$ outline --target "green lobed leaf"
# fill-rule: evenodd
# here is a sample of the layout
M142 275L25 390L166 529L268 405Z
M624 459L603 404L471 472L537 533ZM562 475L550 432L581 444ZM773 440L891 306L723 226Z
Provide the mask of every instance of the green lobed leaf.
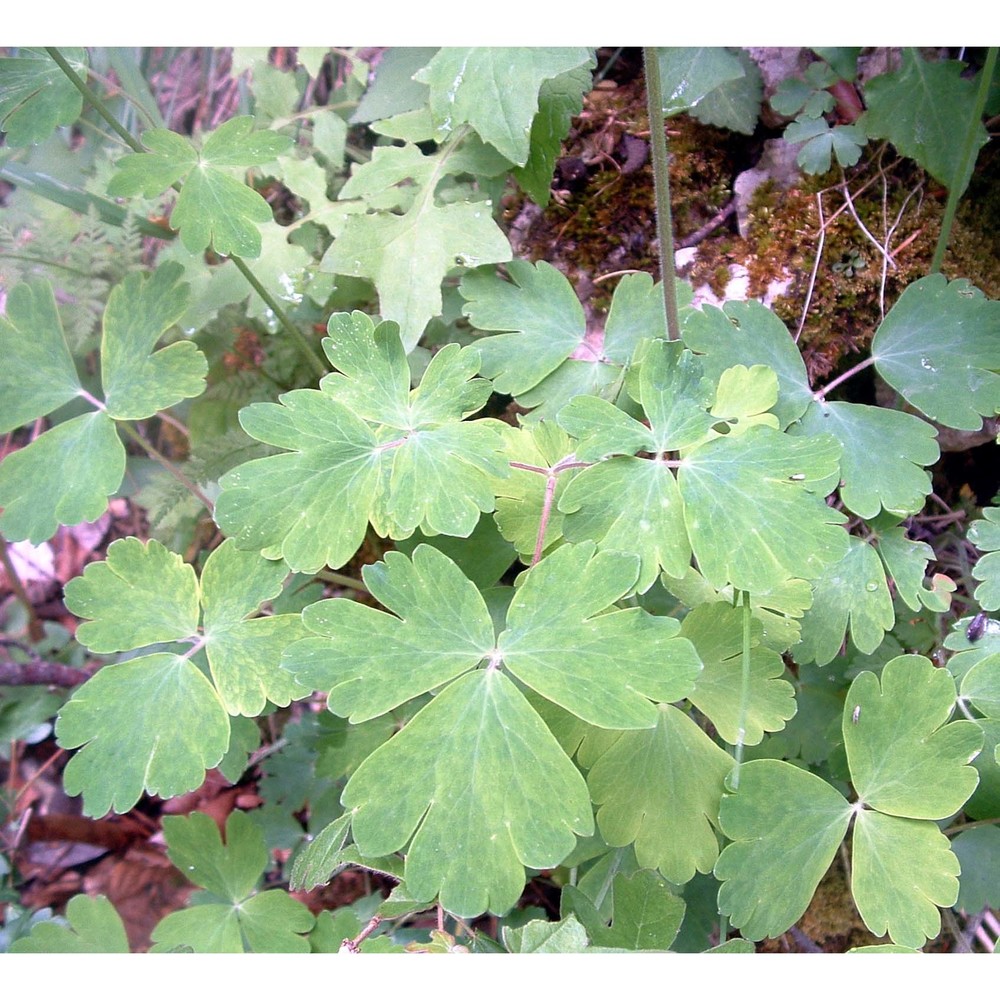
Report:
M756 619L751 622L750 674L742 735L740 732L742 703L741 685L742 659L742 609L720 602L700 604L683 619L681 633L691 641L705 666L688 698L713 724L727 743L754 746L760 743L765 733L780 731L796 712L795 692L791 684L783 679L784 663L778 652L758 644L764 628Z
M988 299L964 278L949 282L944 275L934 273L907 286L876 331L871 349L877 372L904 398L930 418L951 427L978 431L984 417L1000 410L1000 303Z
M574 834L589 835L593 827L589 799L583 779L521 693L501 671L472 671L446 687L395 736L376 751L357 769L344 790L342 802L353 814L352 825L355 841L364 856L380 856L408 847L404 880L410 893L419 900L438 898L446 911L468 918L484 912L504 913L516 903L524 884L523 867L548 868L558 865L575 844ZM384 794L387 786L397 790L391 797Z
M66 905L66 917L70 926L65 926L54 921L43 921L34 925L29 936L15 940L9 949L12 954L64 954L68 953L85 954L129 953L129 946L123 922L111 902L103 895L92 897L80 894L72 897Z
M811 403L802 418L789 431L794 434L830 433L842 444L840 496L849 510L867 519L872 518L882 509L902 517L920 511L931 488L930 474L923 468L936 462L940 454L934 427L920 418L902 411L845 402L818 402Z
M83 794L85 814L98 817L112 810L123 814L136 804L144 790L166 799L201 786L205 771L219 763L228 747L230 733L228 717L217 693L201 671L189 660L170 653L157 653L105 666L77 691L60 712L55 729L60 746L69 749L81 748L68 763L62 778L67 795Z
M179 283L183 272L181 265L169 261L150 275L133 272L112 290L105 310L101 348L102 379L108 415L115 419L130 420L146 418L187 398L198 396L204 389L207 360L192 341L179 341L154 352L155 345L167 329L181 318L188 305L188 287Z
M760 70L745 50L739 49L734 53L743 69L745 75L724 82L707 93L694 107L693 114L700 122L751 136L757 126L763 95L763 82Z
M90 619L77 627L77 639L94 652L107 653L133 649L156 643L173 641L193 636L199 627L198 584L192 567L155 540L144 543L136 537L115 540L109 547L105 561L89 564L82 575L68 582L64 591L66 607L79 618Z
M715 877L722 882L718 899L720 912L728 914L745 937L755 940L781 935L803 914L845 835L853 811L841 794L821 779L793 765L777 760L754 760L742 765L738 792L723 797L719 820L724 834L733 841L723 849L715 866Z
M902 69L877 76L866 83L864 95L867 110L861 121L868 133L874 137L888 139L900 154L913 158L941 183L961 194L968 185L975 160L965 163L966 151L956 137L956 127L963 130L970 127L976 103L977 82L963 76L964 64L956 60L926 61L914 49L906 48L902 54ZM989 137L984 125L976 121L973 141L975 150L987 144Z
M789 578L813 579L823 573L824 566L842 557L847 547L847 535L839 526L847 519L809 491L810 485L825 480L838 469L840 446L832 437L793 438L765 426L756 426L736 437L723 437L709 442L682 459L678 479L688 534L702 574L717 588L730 584L740 590L767 590Z
M6 135L5 142L8 147L18 148L43 142L57 127L72 125L82 113L83 96L62 70L43 49L26 47L19 50L17 55L0 58L0 128ZM77 75L86 78L88 71L87 52L82 48L61 48L60 53Z
M918 949L941 932L939 908L955 904L959 890L958 876L960 867L947 839L933 823L863 810L856 815L852 854L852 893L859 912L869 929L877 936L889 935L897 945Z
M963 831L951 841L951 847L960 864L961 870L959 893L955 906L967 913L979 913L987 907L996 908L1000 903L1000 886L997 882L996 873L1000 868L1000 829L992 825Z
M344 813L340 818L327 825L322 831L309 841L295 859L290 878L290 888L294 890L302 889L308 891L320 885L326 884L342 863L339 857L349 834L351 813Z
M997 610L1000 606L1000 507L984 507L982 511L983 517L971 523L966 539L983 553L979 558L972 570L973 577L980 582L975 591L975 599L984 610Z
M425 67L414 74L414 80L430 87L430 109L437 124L453 130L463 123L469 123L486 142L492 143L511 163L523 166L528 162L530 129L538 109L539 91L544 82L581 67L591 68L595 64L592 50L586 48L488 47L480 48L449 47L439 50Z
M95 521L107 510L108 498L119 489L125 469L126 455L113 421L102 411L80 415L57 425L26 446L10 453L0 466L0 504L4 509L0 519L0 529L9 540L18 541L26 539L38 544L54 535L59 525Z
M658 705L658 722L654 729L625 732L597 760L588 771L587 782L597 810L597 824L605 841L612 846L634 845L639 866L658 869L670 882L679 885L689 882L696 872L710 873L720 850L715 832L724 779L733 766L733 759L715 744L686 715L671 705Z
M948 722L955 705L955 683L948 671L936 669L926 657L905 654L887 662L880 678L865 670L852 683L845 704L843 734L852 780L860 798L870 807L889 814L916 819L942 819L959 810L975 789L979 779L972 763L983 745L982 731L973 721Z
M985 657L972 667L961 679L960 692L962 701L967 704L971 703L982 714L996 718L1000 716L1000 654L993 654Z
M521 927L504 926L502 930L503 942L508 952L518 954L536 953L541 954L572 954L588 951L588 940L586 931L575 915L571 915L557 922L546 920L533 920Z
M876 537L876 548L895 587L896 593L911 610L918 611L924 606L939 610L947 610L947 605L943 608L937 608L933 591L923 586L927 565L934 557L933 549L925 542L909 539L905 527L884 527L878 526Z
M52 289L48 281L39 279L19 283L10 290L6 305L6 315L0 315L0 349L4 362L0 369L0 433L4 433L51 412L80 395L81 384L68 347Z
M663 98L663 113L670 116L698 106L703 99L717 88L730 81L738 80L744 77L745 69L737 55L722 47L691 47L679 48L661 47L657 51Z
M802 641L795 654L804 662L813 661L820 665L828 664L839 654L848 632L855 646L864 653L874 652L895 623L895 611L882 564L873 547L858 537L848 536L848 550L842 559L829 565L814 582L814 601L802 619Z

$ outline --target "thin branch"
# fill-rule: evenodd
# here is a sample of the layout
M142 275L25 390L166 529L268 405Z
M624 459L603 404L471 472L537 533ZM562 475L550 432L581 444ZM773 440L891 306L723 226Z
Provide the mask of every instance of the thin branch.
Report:
M806 295L802 313L794 339L797 344L802 332L807 318L825 242L826 223L824 217L822 202L822 192L818 192L816 196L820 224L819 235L819 241Z
M861 371L875 364L875 356L870 356L833 380L826 387L816 391L813 395L817 401L822 401L829 392Z
M179 468L162 454L136 430L124 422L116 421L117 425L151 457L156 461L202 503L211 515L214 511L214 504L193 481L188 478Z
M75 687L89 680L92 675L89 671L68 666L60 663L37 659L33 659L25 663L8 660L0 660L0 686L36 686L40 685L70 688Z

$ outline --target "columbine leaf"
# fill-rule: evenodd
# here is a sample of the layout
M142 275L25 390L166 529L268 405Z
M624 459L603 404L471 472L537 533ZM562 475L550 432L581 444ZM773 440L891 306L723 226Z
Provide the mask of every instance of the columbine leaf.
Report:
M917 611L924 606L940 612L948 609L950 598L940 607L940 594L923 586L927 564L935 557L932 547L925 542L909 539L905 527L877 527L876 548L895 586L896 593L910 609ZM938 577L938 590L946 577Z
M864 653L873 653L895 622L895 613L883 567L874 549L860 538L848 536L849 550L841 560L828 566L814 583L814 601L802 620L802 649L797 651L803 661L814 661L822 666L838 656L849 627L853 644Z
M994 654L984 658L976 664L962 677L960 691L962 700L972 705L985 716L1000 717L1000 654Z
M933 823L887 815L863 809L855 820L852 859L852 893L859 912L871 932L879 937L887 933L896 944L918 949L941 932L939 907L951 907L957 900L959 889L959 861L951 851L948 839Z
M253 618L262 603L279 595L288 569L282 562L269 562L256 554L237 550L230 539L210 554L202 571L201 587L204 610L204 639L213 680L229 714L253 717L262 713L268 701L280 707L310 693L279 666L284 649L292 642L308 634L298 614L279 614Z
M303 611L305 626L322 638L306 638L289 646L282 665L312 689L327 691L330 710L356 723L379 716L418 695L441 686L489 657L495 643L491 618L480 593L447 556L427 544L416 547L411 560L399 552L386 552L383 563L366 567L363 574L370 592L391 614L342 598L319 602Z
M683 340L690 349L705 356L702 360L707 375L716 379L726 369L738 364L746 366L764 365L773 369L778 377L779 389L778 401L773 410L783 429L801 416L812 401L812 395L804 362L801 354L784 324L768 309L756 301L726 302L724 311L709 305L689 311L683 321Z
M415 81L430 86L430 109L437 124L453 129L463 123L469 123L485 141L491 143L512 163L524 167L529 157L529 133L538 108L539 91L543 82L583 66L590 68L595 64L592 51L585 48L507 48L497 47L479 48L449 47L440 50L425 67L414 75Z
M966 161L967 152L961 143L955 141L955 122L961 122L965 128L971 121L976 104L977 83L962 76L964 65L957 60L925 61L913 49L904 49L902 70L874 77L865 87L865 101L868 109L861 121L870 136L889 139L901 155L913 158L941 183L961 194L968 185L974 160ZM989 135L982 123L976 123L974 143L977 149L988 142ZM967 168L967 173L958 175L961 168Z
M1000 886L997 882L996 873L1000 868L1000 829L994 826L985 826L964 831L952 840L952 848L961 865L961 876L957 907L968 913L978 913L987 907L996 908L1000 903Z
M46 280L35 280L15 285L8 297L5 316L0 316L0 352L4 360L0 373L0 433L7 432L56 409L81 394L81 384L67 344L51 286Z
M119 489L125 469L126 454L112 420L103 412L92 412L58 424L25 447L10 453L0 466L0 507L5 508L0 518L0 530L11 541L29 540L36 544L54 536L59 524L74 524L97 520L106 509L109 496Z
M404 877L409 892L417 899L429 900L437 896L445 910L469 918L487 910L502 914L516 903L524 884L524 866L544 868L557 866L575 845L574 834L589 835L592 830L591 806L583 779L513 683L497 669L472 672L446 687L395 736L366 759L349 781L343 794L344 807L353 811L352 830L361 854L375 857L402 849L409 843ZM387 784L397 790L391 797L384 794ZM456 761L455 767L441 767L442 761Z
M973 522L970 526L966 539L983 553L972 570L972 574L976 580L981 581L975 590L975 598L983 609L994 610L1000 608L1000 507L985 507L982 511L983 517Z
M847 519L807 490L810 483L822 482L837 471L840 447L832 437L791 438L765 426L754 426L741 436L719 438L700 447L682 460L678 475L688 534L702 573L716 588L731 584L740 590L768 590L788 578L812 579L819 575L827 564L841 557L847 546L847 534L838 526Z
M717 821L724 780L734 764L732 758L709 739L686 715L670 705L659 705L657 728L625 733L599 757L588 772L587 780L594 803L598 806L597 821L604 840L611 846L635 845L636 857L641 868L657 868L668 880L679 885L688 882L697 871L710 872L718 856L718 842L713 826Z
M932 419L958 429L978 430L983 418L1000 410L1000 302L989 300L964 278L950 282L941 274L933 274L908 285L876 331L871 348L877 372L908 401Z
M80 618L91 619L77 627L77 639L94 652L107 653L133 649L156 643L173 641L194 635L198 625L198 584L192 567L155 540L145 543L131 536L114 542L108 547L106 561L88 564L82 575L68 582L65 588L65 602L68 609Z
M521 927L512 927L506 924L502 929L502 939L508 952L518 954L570 954L586 952L589 948L587 934L583 926L574 914L557 922L546 920L533 920Z
M605 920L587 897L573 886L564 887L562 897L563 917L573 914L581 921L594 947L634 950L666 951L674 941L684 916L685 904L656 872L646 869L630 875L620 874L615 877L612 889L614 901L613 914L609 922Z
M99 817L111 810L124 814L136 803L144 790L166 798L189 791L201 785L206 770L219 764L228 746L230 733L228 716L212 685L191 661L170 653L157 653L104 667L78 690L60 712L56 727L59 744L67 749L82 747L64 769L64 785L68 795L83 794L85 814Z
M230 168L241 168L267 163L288 149L292 140L275 132L253 132L254 119L250 116L240 116L225 122L205 138L199 154L186 139L167 130L155 129L144 134L143 141L150 152L128 154L119 161L119 172L107 186L110 194L156 196L176 181L185 180L170 220L191 253L201 252L211 244L218 254L253 258L260 254L261 238L256 224L272 219L272 209L259 194L229 173Z
M873 518L882 508L901 517L920 511L931 488L930 476L924 469L938 460L939 452L934 427L914 415L902 411L845 402L813 402L791 432L808 434L831 433L842 445L840 497L851 511L865 518Z
M680 625L672 618L651 616L640 607L601 613L634 588L638 570L638 558L619 552L597 552L592 542L560 547L528 571L507 612L507 629L499 636L498 645L505 666L530 688L591 724L610 729L651 728L659 718L653 701L672 702L688 695L702 666L689 642L678 636ZM609 674L608 663L618 662L621 669Z
M742 610L721 602L701 604L684 617L681 631L693 644L704 666L688 699L711 720L724 740L735 745L740 739L742 697L740 687L742 647ZM771 649L758 645L763 628L755 619L751 624L750 674L742 739L743 745L754 746L760 743L766 732L780 731L795 714L796 706L793 686L782 678L784 664L780 655Z
M45 51L38 48L22 48L17 56L0 59L0 127L6 134L6 145L16 148L36 144L46 139L59 126L71 126L81 114L83 102L81 93ZM86 78L88 66L86 50L82 48L64 48L59 51L77 74Z
M178 264L166 263L149 276L133 272L112 290L105 312L101 352L102 378L108 415L120 420L141 419L203 392L208 362L192 341L179 341L153 353L154 346L166 330L180 319L187 307L187 286L178 283L184 269Z
M948 722L955 704L955 683L948 671L936 669L924 656L904 655L888 661L879 678L865 670L852 683L845 705L844 740L853 783L861 799L872 808L894 815L919 819L943 819L961 808L979 782L972 762L982 747L982 731L973 721ZM861 708L854 723L855 706Z
M721 829L733 842L724 848L715 867L715 876L724 883L719 891L719 908L746 937L755 940L780 935L796 922L805 910L847 831L853 809L837 791L817 776L780 760L755 760L741 766L739 791L723 798L720 814Z
M122 920L109 900L104 896L74 895L67 904L66 912L69 928L51 921L40 922L33 927L29 936L14 941L10 948L12 954L58 954L73 953L80 954L129 953L129 945Z

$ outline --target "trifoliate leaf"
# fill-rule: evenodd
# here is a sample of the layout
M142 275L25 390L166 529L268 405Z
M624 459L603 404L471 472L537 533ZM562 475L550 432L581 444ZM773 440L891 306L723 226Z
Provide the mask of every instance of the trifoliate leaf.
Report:
M638 558L618 552L597 552L592 542L561 546L529 570L514 596L507 614L507 629L499 636L498 649L506 667L530 688L588 722L607 729L651 728L659 717L653 701L672 702L688 695L702 666L690 643L678 635L680 627L674 618L652 616L639 607L601 613L633 589L638 573ZM620 668L609 674L608 663L618 663Z
M364 568L364 580L371 593L392 615L342 597L323 601L304 609L303 620L309 629L323 638L306 638L289 646L282 664L311 689L327 691L330 710L356 723L374 718L465 673L490 656L495 645L494 632L488 610L478 590L449 558L429 545L417 546L411 559L398 552L387 552L382 563Z
M603 838L611 846L635 845L636 858L642 868L656 868L673 884L685 884L698 872L710 872L718 856L718 841L712 826L717 820L724 779L733 766L733 759L709 739L686 715L670 705L659 705L657 728L624 733L592 766L586 778L593 801L598 806L597 821Z
M631 951L666 951L674 941L684 916L685 904L656 872L646 869L630 875L620 874L614 879L614 909L610 921L606 921L586 896L571 885L563 889L563 902L569 896L569 911L579 919L587 932L592 945L604 948L619 948Z
M192 341L180 341L152 353L155 345L165 331L179 320L187 308L187 285L178 284L184 269L178 264L170 262L160 266L152 275L130 274L112 290L105 310L101 353L102 379L109 416L122 420L143 419L203 391L208 362Z
M980 582L975 591L975 599L984 610L997 610L1000 606L1000 507L985 507L982 511L983 517L973 522L970 526L966 539L983 553L972 570L973 577Z
M62 70L42 48L22 48L17 56L0 58L0 129L6 133L6 146L17 148L35 144L47 139L56 128L73 124L82 112L83 96ZM86 78L88 69L87 52L82 48L62 48L59 52L79 77Z
M81 394L81 384L67 344L51 286L46 280L17 283L10 291L6 305L6 315L0 315L0 350L5 362L0 368L0 433L5 433L54 410Z
M720 814L721 830L733 841L724 848L715 867L715 877L724 883L719 890L719 908L747 938L755 940L776 936L787 930L804 913L820 881L832 861L848 827L853 809L839 793L823 780L791 764L776 760L755 760L741 766L738 792L723 797Z
M523 166L528 162L530 130L538 108L539 93L542 83L581 67L591 68L595 63L592 50L584 48L485 47L481 48L449 47L440 50L425 67L414 75L415 81L430 86L430 109L437 124L453 130L463 123L469 123L485 141L493 145L512 163Z
M261 604L279 595L288 569L283 562L267 562L256 553L238 551L229 539L208 556L201 577L202 601L204 609L204 640L213 680L229 714L253 717L262 713L267 702L281 707L310 693L279 666L283 650L291 643L306 636L307 631L298 614L282 614L248 618L256 614Z
M177 181L185 180L170 220L191 253L201 252L211 244L217 253L252 258L260 254L261 240L257 225L272 219L272 209L257 192L230 174L230 168L243 168L267 163L288 149L292 140L275 132L253 132L254 119L249 115L230 119L205 137L200 153L183 137L164 129L151 130L143 134L143 143L150 152L126 154L119 162L119 172L108 185L109 194L128 196L141 193L147 197L155 197Z
M856 125L830 125L823 117L809 116L808 111L786 127L784 138L789 143L803 143L795 160L807 174L821 175L830 171L833 154L841 167L849 167L857 163L868 141L868 135L863 128Z
M848 550L842 559L828 565L814 582L814 602L802 620L802 648L796 652L803 662L813 661L824 666L838 655L850 628L851 641L863 653L873 653L895 622L895 611L882 564L873 547L855 536L848 536Z
M736 437L723 437L706 443L681 460L678 478L689 538L703 576L717 588L728 584L747 591L768 590L788 578L814 579L826 565L842 557L847 547L847 535L839 526L847 519L809 491L810 484L825 480L838 469L840 445L831 437L792 438L765 426L757 426Z
M341 801L353 814L352 827L356 844L364 855L380 856L408 847L404 880L410 893L420 901L437 897L445 910L469 918L485 911L504 913L516 903L524 884L524 867L545 868L557 866L575 845L574 834L589 835L593 828L589 798L583 779L521 693L501 671L490 669L471 672L443 689L406 727L365 761L348 782ZM392 796L385 795L386 786L396 789ZM442 767L442 761L454 761L454 766Z
M900 154L914 159L941 183L960 195L968 185L975 157L966 160L967 151L955 137L955 123L961 122L963 128L974 127L973 150L988 143L988 133L980 122L972 123L978 83L963 76L964 64L956 60L926 61L913 49L903 49L901 70L873 77L865 86L865 102L868 109L860 121L870 136L889 140Z
M972 763L982 747L982 730L972 721L947 722L955 707L955 683L948 671L936 668L923 656L903 655L888 661L879 678L865 670L852 683L845 705L843 733L852 780L860 798L870 807L893 815L921 819L942 819L959 810L977 786L978 779Z
M904 411L844 402L813 402L790 432L807 434L831 433L842 444L840 497L851 511L865 518L872 518L882 509L903 517L919 511L931 489L930 477L925 468L938 460L939 453L934 426Z
M108 548L105 561L89 564L81 575L65 585L65 602L68 609L80 618L90 619L77 627L77 639L94 652L107 653L133 649L156 643L173 641L193 636L198 628L198 584L192 567L155 540L143 543L136 537L115 540Z
M786 327L771 311L756 301L740 302L725 303L724 311L708 305L690 311L683 318L683 341L690 349L706 356L702 359L706 375L716 379L726 369L738 364L747 366L764 365L773 369L778 377L779 389L778 401L773 408L782 429L801 417L813 398L805 365L800 352Z
M513 174L518 183L534 202L544 208L548 204L555 162L569 129L572 118L582 111L583 95L592 87L592 75L589 67L581 67L542 82L539 93L539 108L531 127L529 158L523 166L514 169Z
M751 620L750 674L743 731L741 735L742 609L718 602L703 604L693 609L683 620L681 633L692 642L704 666L688 699L710 719L724 740L732 744L742 741L745 746L754 746L760 743L766 732L780 731L796 711L794 689L788 681L782 679L784 664L780 655L770 648L758 645L763 628L757 620Z
M60 746L70 749L82 747L68 763L63 778L67 795L83 794L85 814L99 817L112 810L123 814L135 805L144 790L167 799L200 786L206 770L219 764L228 746L230 734L228 715L217 694L203 673L188 659L169 653L158 653L108 665L87 681L61 710L55 729Z
M0 466L0 507L5 508L0 518L0 529L8 540L17 541L27 539L36 545L53 536L60 524L74 524L97 520L106 509L109 496L119 489L125 469L126 455L113 421L102 411L82 415L57 425L23 448L10 453Z
M657 52L661 81L664 114L670 116L695 107L713 90L729 81L741 79L746 73L738 57L724 48L716 47L700 48L692 47L678 48L660 47Z
M15 940L9 949L14 954L66 954L129 953L129 944L121 918L110 901L104 896L74 895L66 905L68 927L50 920L35 924L29 936Z
M983 418L1000 410L1000 303L987 298L964 278L949 282L942 274L933 274L912 283L904 290L875 333L871 349L877 371L901 396L932 419L958 429L979 430Z
M863 810L856 815L853 839L852 864L852 893L859 912L871 932L879 937L887 933L896 944L918 949L941 932L939 907L951 907L957 900L959 889L958 876L960 867L947 839L933 823Z

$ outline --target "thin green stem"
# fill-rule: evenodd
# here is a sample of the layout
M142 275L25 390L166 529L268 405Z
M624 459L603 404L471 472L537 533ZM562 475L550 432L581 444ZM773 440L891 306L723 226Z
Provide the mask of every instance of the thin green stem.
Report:
M0 534L0 562L3 566L10 588L18 602L24 607L27 617L27 626L28 634L33 642L38 642L44 637L43 626L36 614L34 606L27 593L13 563L8 550L8 541Z
M117 426L191 493L203 504L210 514L214 512L214 506L211 500L202 492L200 488L138 432L125 422L116 421Z
M662 93L657 52L654 47L645 47L643 51L644 69L647 93L647 102L650 130L656 216L656 227L660 250L660 271L666 315L668 339L679 340L681 335L678 312L669 181L669 163L664 125Z
M946 837L951 837L963 831L982 826L1000 826L1000 816L956 824L942 831Z
M742 591L742 646L740 700L738 717L737 740L735 747L735 767L732 773L731 786L733 791L738 790L744 749L746 727L749 705L751 666L751 634L752 616L749 591Z
M825 387L816 391L813 395L815 400L822 401L829 392L861 371L875 364L876 359L873 355L844 372Z
M354 590L358 592L367 594L369 592L362 582L350 577L336 572L326 570L322 570L312 574L318 579Z
M997 59L998 47L989 47L980 78L980 84L973 113L967 125L962 147L962 153L953 183L949 188L949 195L942 221L941 230L929 272L936 273L940 271L949 240L959 200L964 192L964 186L959 183L968 171L971 177L971 169L978 154L976 143L977 126L980 122L990 88Z

